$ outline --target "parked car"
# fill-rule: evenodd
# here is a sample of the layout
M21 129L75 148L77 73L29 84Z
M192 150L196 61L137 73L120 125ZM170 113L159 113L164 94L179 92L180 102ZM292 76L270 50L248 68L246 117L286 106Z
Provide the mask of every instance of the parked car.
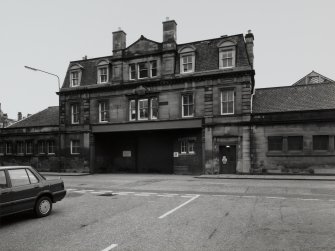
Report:
M63 199L66 194L63 181L60 179L47 180L33 168L28 166L0 166L0 217L3 216L30 210L35 212L37 217L41 217L48 216L51 212L52 208L52 204Z

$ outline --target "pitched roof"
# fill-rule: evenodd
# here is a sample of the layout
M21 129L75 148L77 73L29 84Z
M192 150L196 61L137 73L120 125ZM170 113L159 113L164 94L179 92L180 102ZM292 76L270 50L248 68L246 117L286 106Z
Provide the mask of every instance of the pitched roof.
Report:
M324 83L322 84L316 84L300 85L280 87L256 89L255 94L253 98L253 113L273 113L278 112L301 111L316 110L331 109L335 109L335 83Z
M48 126L58 126L59 124L59 107L57 106L47 107L46 109L39 112L28 117L13 124L6 128L18 128L27 127Z
M295 83L292 85L300 85L315 84L320 83L335 82L335 81L332 80L314 71L311 72L299 80Z

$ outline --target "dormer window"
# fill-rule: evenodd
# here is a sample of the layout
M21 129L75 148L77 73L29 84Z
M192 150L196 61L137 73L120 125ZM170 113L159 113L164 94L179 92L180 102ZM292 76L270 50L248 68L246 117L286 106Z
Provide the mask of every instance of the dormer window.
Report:
M75 71L71 72L71 86L74 87L79 86L79 71Z
M182 74L191 73L195 71L195 47L190 45L189 46L185 46L178 50L178 52L180 55L180 73Z
M222 69L230 68L235 67L236 55L236 46L234 42L230 41L224 41L220 43L219 42L218 48L219 46L219 68Z
M97 68L97 80L98 84L103 84L108 82L109 78L109 74L108 61L104 60L103 60L99 62Z
M81 82L82 71L83 67L82 66L78 64L74 64L74 65L70 67L70 87L75 87L80 86Z

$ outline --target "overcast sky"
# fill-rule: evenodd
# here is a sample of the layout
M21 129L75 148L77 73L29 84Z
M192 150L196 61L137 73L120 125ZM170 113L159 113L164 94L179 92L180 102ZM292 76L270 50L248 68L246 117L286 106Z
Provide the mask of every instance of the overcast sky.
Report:
M39 72L29 71L23 67L27 65L57 74L63 82L69 62L81 59L85 54L89 58L112 55L112 32L121 27L127 34L127 45L131 44L142 35L158 42L162 42L162 22L168 17L177 21L177 43L183 43L214 38L224 35L245 34L251 29L255 37L254 46L256 81L256 88L290 85L313 70L335 81L335 13L335 0L283 0L279 1L263 0L236 0L232 1L218 0L141 0L102 0L96 1L82 0L78 1L66 0L49 1L45 0L0 0L0 100L3 111L8 113L9 117L15 118L20 110L24 115L40 111L49 106L58 105L57 86L57 78Z

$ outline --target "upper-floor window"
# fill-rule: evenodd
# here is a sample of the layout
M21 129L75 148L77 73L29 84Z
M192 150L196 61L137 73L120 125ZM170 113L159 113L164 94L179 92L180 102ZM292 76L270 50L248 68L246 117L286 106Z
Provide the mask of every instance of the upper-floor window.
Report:
M234 90L222 90L221 93L221 114L224 115L230 114L234 114Z
M75 87L80 86L81 80L82 71L83 67L82 66L78 64L74 64L74 65L70 67L70 87Z
M150 64L150 77L156 77L157 75L157 61L155 60L153 61L151 61Z
M98 81L96 81L100 84L106 83L108 82L109 74L108 61L104 60L103 60L99 62L97 67L97 71L98 77L97 75Z
M219 50L219 68L222 69L235 67L236 55L236 45L234 42L230 41L223 41L218 44Z
M71 107L71 124L79 124L79 105L77 104L72 104Z
M191 73L195 71L195 47L190 45L186 45L179 49L178 52L180 55L180 73L182 74L187 73Z
M182 117L193 117L194 115L194 103L193 94L182 94Z
M109 114L108 103L106 101L102 101L100 102L99 103L99 122L107 122L108 120L108 112Z
M288 136L287 139L287 143L288 151L302 151L303 149L303 136Z
M157 97L154 97L150 98L143 98L136 100L134 99L129 101L129 119L130 121L141 120L147 120L149 119L153 120L158 118L158 99Z
M130 64L129 67L129 79L131 80L135 80L136 78L136 65L134 64Z
M313 150L329 151L329 136L327 135L314 135L313 138Z
M140 62L142 63L138 63L138 78L140 79L149 77L148 76L148 66L147 62Z

